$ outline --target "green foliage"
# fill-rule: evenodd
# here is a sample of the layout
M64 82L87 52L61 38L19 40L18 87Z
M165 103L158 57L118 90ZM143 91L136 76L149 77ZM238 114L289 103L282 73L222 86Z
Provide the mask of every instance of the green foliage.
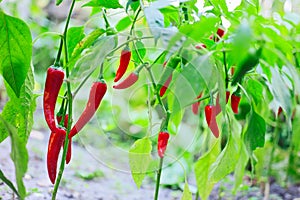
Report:
M85 4L84 5L84 6L97 7L111 8L113 9L122 8L122 4L121 6L118 0L91 0L91 1Z
M0 69L3 76L6 81L13 90L17 97L20 97L21 88L25 81L27 72L30 67L31 58L32 50L32 44L31 34L29 29L27 25L21 20L10 16L5 14L4 12L0 11L0 47L1 45L0 52L1 56L0 61Z
M184 186L183 194L181 198L181 200L192 200L192 194L189 189L188 183L186 182Z
M11 159L13 160L15 167L16 180L17 184L18 192L20 199L25 199L26 194L26 190L23 181L23 177L25 174L27 170L28 158L28 153L26 147L26 142L25 142L20 138L16 129L2 118L1 116L0 119L2 123L3 123L9 134L11 138L11 148L12 146L11 155Z
M145 177L149 167L152 160L151 154L152 148L151 140L148 139L150 138L144 138L136 141L132 146L129 151L129 162L131 170L132 176L138 188L141 186L142 182Z
M253 110L250 116L249 117L249 123L246 131L244 134L245 143L247 147L248 150L251 151L255 150L258 147L263 147L265 142L265 137L266 127L265 120L258 114Z

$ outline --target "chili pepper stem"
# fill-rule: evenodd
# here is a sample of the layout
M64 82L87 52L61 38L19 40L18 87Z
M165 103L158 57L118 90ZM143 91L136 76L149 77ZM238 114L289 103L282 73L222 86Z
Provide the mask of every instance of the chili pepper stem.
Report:
M55 183L54 189L52 193L52 200L55 200L56 198L57 193L63 173L65 167L65 163L67 152L69 141L68 136L70 132L72 120L72 95L70 82L67 81L67 85L68 105L69 103L68 112L69 116L67 130L64 144L63 153L62 157L59 171L58 176ZM62 42L65 46L65 63L68 63L68 58L67 45L66 40L68 27L71 17L75 4L76 0L72 0L72 4L71 4L67 19L64 31L64 36ZM68 79L69 77L69 69L70 68L66 67L66 75ZM58 54L57 58L60 58L60 54ZM59 59L56 59L56 62L59 62Z
M163 162L163 158L160 158L159 168L157 174L156 186L154 200L157 200L158 198L159 188L161 175Z

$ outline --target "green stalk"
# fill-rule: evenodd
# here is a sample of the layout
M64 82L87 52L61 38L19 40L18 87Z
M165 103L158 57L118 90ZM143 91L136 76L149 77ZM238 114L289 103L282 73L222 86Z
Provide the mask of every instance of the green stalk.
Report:
M52 200L55 200L62 176L64 171L65 165L66 156L68 148L69 140L68 136L70 132L71 128L72 120L72 105L73 101L72 100L72 96L71 85L69 81L67 81L67 86L68 106L68 113L69 115L68 119L68 123L66 135L64 144L63 153L59 170L58 176L55 183L54 189L52 195ZM65 27L64 32L64 36L61 44L63 44L65 45L64 51L65 55L65 63L67 64L68 63L68 59L67 40L67 33L68 27L74 7L75 3L75 0L73 0L70 8ZM69 77L69 68L66 64L66 74L67 80ZM59 62L61 51L62 50L60 50L57 57L56 62ZM61 45L60 49L61 49L63 45Z
M159 168L157 173L156 186L154 200L158 200L158 198L159 188L161 175L163 162L163 158L160 158L160 161Z

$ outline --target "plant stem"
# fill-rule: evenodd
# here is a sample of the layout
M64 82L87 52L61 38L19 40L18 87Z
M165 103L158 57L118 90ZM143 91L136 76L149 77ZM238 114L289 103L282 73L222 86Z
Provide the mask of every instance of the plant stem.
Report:
M64 144L63 153L59 170L58 176L55 183L54 190L52 194L52 200L56 199L57 192L60 184L65 166L66 155L67 153L69 141L68 135L69 135L71 129L72 119L72 105L73 101L72 100L72 96L71 85L69 81L67 81L67 86L68 106L68 112L69 116L68 119L68 123L65 140ZM73 0L70 8L65 27L64 32L64 36L61 45L62 47L64 43L65 63L67 67L66 68L66 77L68 80L69 76L69 67L67 66L68 60L67 38L67 33L68 27L74 7L75 3L75 0ZM59 62L60 57L61 53L60 49L56 62ZM62 48L63 47L59 48L62 49Z
M75 3L75 0L73 0L68 14L66 23L65 25L63 37L66 38L67 32L67 31L71 17L74 7ZM60 59L62 51L64 41L63 41L64 39L62 38L60 42L60 44L57 56L55 62L54 66L55 64L55 66L59 66ZM67 46L64 47L67 48Z
M199 190L197 190L195 198L195 200L198 200L199 198Z
M162 169L163 162L163 158L160 158L159 168L157 173L156 186L154 200L157 200L158 199L158 195L159 191L160 180Z

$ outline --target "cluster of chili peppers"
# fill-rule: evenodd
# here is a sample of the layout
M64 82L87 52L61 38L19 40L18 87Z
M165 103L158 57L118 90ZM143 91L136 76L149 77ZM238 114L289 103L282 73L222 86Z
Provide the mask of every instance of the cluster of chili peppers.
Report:
M219 129L216 121L216 117L221 111L221 107L219 101L219 95L218 93L216 101L216 105L213 104L213 100L211 95L211 100L209 104L205 106L205 115L208 126L212 132L215 137L218 138L219 136ZM230 97L231 96L231 107L234 113L238 115L238 109L241 98L240 92L239 88L231 95L229 89L226 89L226 104L227 104ZM210 38L216 42L217 42L224 36L225 32L226 31L222 28L218 28L216 35L211 35ZM192 112L196 115L198 115L200 103L200 101L193 103L192 106ZM205 44L199 44L194 47L197 49L203 49L207 48ZM196 99L200 99L202 97L203 91L201 91L199 95L198 95ZM233 66L231 70L233 76L234 70Z
M66 134L66 129L68 125L68 114L63 115L59 112L55 119L55 115L54 115L57 98L63 82L64 76L64 72L60 68L52 66L48 68L43 98L44 114L46 121L51 133L49 140L47 156L47 164L48 174L51 181L54 185L56 179L57 171L57 163L59 155L61 149L64 145ZM103 97L107 90L107 86L103 79L101 79L95 82L94 82L91 88L86 106L83 112L71 130L68 136L69 142L66 159L67 165L71 159L71 141L72 137L76 135L89 121L95 113L99 106ZM63 128L59 125L63 119Z

